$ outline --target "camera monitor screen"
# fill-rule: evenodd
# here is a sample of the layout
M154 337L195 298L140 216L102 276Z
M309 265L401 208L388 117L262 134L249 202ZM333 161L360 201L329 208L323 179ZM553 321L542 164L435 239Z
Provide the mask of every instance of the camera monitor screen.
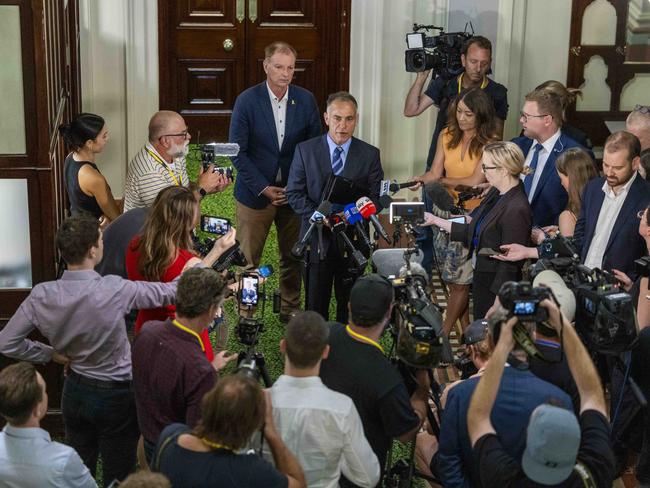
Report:
M230 223L229 219L206 215L202 215L201 218L201 229L202 231L217 235L225 235L230 229Z
M515 315L531 315L535 314L536 310L536 302L532 301L516 301L514 304L514 311L513 311Z
M252 276L246 275L242 277L241 303L244 305L248 305L250 306L257 305L258 301L258 286L259 280L256 276Z

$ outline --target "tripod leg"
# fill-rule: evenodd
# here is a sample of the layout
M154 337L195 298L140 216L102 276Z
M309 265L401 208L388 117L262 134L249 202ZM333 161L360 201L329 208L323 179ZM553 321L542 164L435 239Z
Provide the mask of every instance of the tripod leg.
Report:
M272 387L273 383L266 367L265 359L262 353L256 353L256 360L260 374L264 383L267 388Z

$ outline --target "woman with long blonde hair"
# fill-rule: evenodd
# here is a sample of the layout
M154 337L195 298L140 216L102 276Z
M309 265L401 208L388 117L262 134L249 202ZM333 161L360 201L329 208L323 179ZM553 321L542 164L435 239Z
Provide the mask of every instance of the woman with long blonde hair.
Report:
M126 266L128 278L132 280L169 282L181 274L184 270L197 264L201 261L207 266L211 266L223 252L230 248L235 242L235 229L233 228L224 236L216 241L212 249L202 261L193 250L192 231L198 224L200 217L199 195L189 187L173 186L164 189L158 194L144 225L142 233L134 238L128 246L126 257ZM175 317L175 306L171 305L166 307L139 311L134 331L138 333L145 322L152 320L164 320ZM214 354L206 328L201 335L207 358L212 361Z

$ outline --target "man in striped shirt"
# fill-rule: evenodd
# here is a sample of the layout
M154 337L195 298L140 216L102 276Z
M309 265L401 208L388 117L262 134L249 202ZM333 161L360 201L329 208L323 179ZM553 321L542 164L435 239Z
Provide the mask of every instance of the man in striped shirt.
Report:
M151 206L159 191L171 185L187 186L189 182L185 159L188 153L191 137L183 117L172 111L158 111L151 119L149 123L149 141L135 156L130 162L127 175L125 188L124 207L125 212L134 208ZM198 179L199 191L202 196L221 191L229 184L228 178L218 173L213 173L211 166L207 171L201 172Z

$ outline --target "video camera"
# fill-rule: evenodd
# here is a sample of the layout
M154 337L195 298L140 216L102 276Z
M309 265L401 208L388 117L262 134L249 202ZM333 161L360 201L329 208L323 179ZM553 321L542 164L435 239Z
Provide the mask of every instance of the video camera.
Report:
M212 266L212 268L219 272L223 272L232 266L238 266L242 267L247 265L248 263L244 254L240 247L240 243L236 240L234 244L222 254ZM192 237L194 248L200 256L205 257L213 247L217 239L213 238L202 239L193 231Z
M447 80L463 71L461 56L464 45L472 35L468 32L445 33L444 28L431 25L414 24L412 33L406 33L406 42L408 48L405 52L405 67L407 72L418 72L433 70L435 76L441 76ZM430 30L437 30L441 32L433 37L425 34Z
M442 313L440 308L430 301L426 288L428 277L419 262L423 258L416 247L404 249L382 249L374 252L372 258L373 266L379 274L391 281L395 295L395 302L389 328L396 341L396 356L402 363L415 368L432 368L438 365L442 356L444 332L442 326ZM403 258L404 264L399 263Z
M544 270L552 270L558 273L569 289L573 290L576 300L575 327L589 348L603 354L617 355L631 347L637 335L636 316L635 309L631 296L620 289L618 282L612 274L597 268L591 269L581 264L577 253L571 241L562 236L546 240L538 247L540 258L530 273L534 276ZM650 258L641 258L635 262L637 272L650 274Z

